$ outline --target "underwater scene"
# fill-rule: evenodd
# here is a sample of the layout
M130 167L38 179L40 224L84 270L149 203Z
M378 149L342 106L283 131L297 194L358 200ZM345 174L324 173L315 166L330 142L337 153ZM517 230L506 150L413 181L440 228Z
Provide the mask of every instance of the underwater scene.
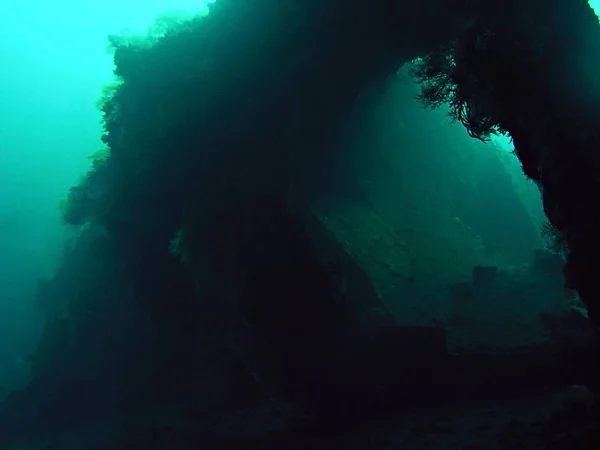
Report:
M0 450L457 450L600 449L600 210L600 0L173 0L119 1L31 0L0 4L0 378Z

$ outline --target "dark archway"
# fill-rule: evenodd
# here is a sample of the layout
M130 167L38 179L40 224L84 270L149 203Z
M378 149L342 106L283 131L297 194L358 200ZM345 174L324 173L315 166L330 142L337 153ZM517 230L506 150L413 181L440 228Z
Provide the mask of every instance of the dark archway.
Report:
M70 223L90 226L81 239L86 253L107 236L116 254L98 255L105 268L119 260L119 275L154 323L153 342L140 352L139 379L124 381L127 407L141 399L173 407L192 398L195 410L186 412L200 417L241 398L252 402L257 390L279 389L297 398L308 392L317 397L342 378L331 355L333 329L353 314L345 296L331 281L342 256L331 267L321 263L313 245L317 237L326 243L328 236L313 226L306 205L319 187L314 176L325 160L341 149L330 146L331 131L348 110L368 109L381 88L402 64L420 56L424 59L416 72L424 83L423 100L431 107L449 100L454 114L476 138L486 138L493 130L511 134L525 173L543 187L547 215L569 247L567 277L583 298L593 319L598 321L598 285L595 278L600 264L600 241L594 204L597 198L598 94L583 61L595 63L600 33L596 18L584 0L513 1L497 6L483 2L324 0L218 0L210 16L172 30L162 38L141 44L117 37L112 39L117 76L122 82L102 101L108 153L97 160L84 182L72 190L66 218ZM43 357L55 352L75 357L86 348L67 346L63 323L54 321L35 363L39 374L28 390L16 394L1 413L13 419L6 434L29 432L43 416L45 428L65 423L64 416L52 414L55 398L39 401L48 390L67 392L78 414L87 407L80 402L81 387L64 378L46 376L57 369ZM102 287L93 290L82 276L86 290L70 289L66 303L85 297L104 305ZM412 374L416 384L439 373L438 358L424 361ZM81 266L74 257L56 283L71 283L70 274ZM210 395L198 388L198 377L210 373ZM385 350L364 359L376 365L389 358ZM369 299L371 287L358 270L354 274ZM361 385L354 371L341 391ZM240 378L232 388L219 383L232 374ZM435 351L443 337L427 335ZM421 341L420 330L411 330L410 339ZM12 414L11 406L26 412L22 416ZM413 348L401 349L416 361ZM99 399L93 395L85 400L91 405Z

